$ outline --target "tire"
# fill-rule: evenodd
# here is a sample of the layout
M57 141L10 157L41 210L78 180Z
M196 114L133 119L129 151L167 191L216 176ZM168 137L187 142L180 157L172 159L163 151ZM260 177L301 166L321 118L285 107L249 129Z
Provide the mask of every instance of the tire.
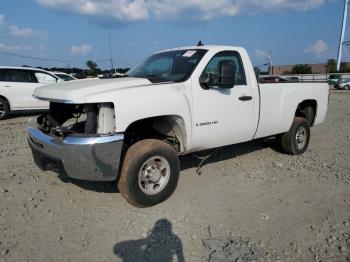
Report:
M10 107L8 101L5 100L0 98L0 120L1 120L5 119L8 115L10 111Z
M288 154L295 155L299 155L303 154L307 150L310 140L310 126L309 122L305 119L301 117L295 117L292 125L290 129L287 133L283 134L281 138L281 147L283 151L284 152Z
M156 205L168 199L176 189L179 177L180 169L180 162L177 154L173 148L166 143L159 140L150 139L146 139L138 142L131 146L127 151L124 159L118 184L119 191L126 200L133 205L139 207L148 207Z
M347 86L344 86L344 90L350 90L350 86L349 85L345 85Z

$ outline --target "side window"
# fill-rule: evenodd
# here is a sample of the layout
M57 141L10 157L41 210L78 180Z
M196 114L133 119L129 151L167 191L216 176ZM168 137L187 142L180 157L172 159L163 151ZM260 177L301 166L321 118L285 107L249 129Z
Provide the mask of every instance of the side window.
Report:
M0 69L0 81L9 81L7 79L9 78L4 74L6 74L6 70L4 69Z
M39 84L40 83L47 84L51 84L56 83L56 78L55 78L52 76L48 74L41 72L36 72L34 73L36 78Z
M11 82L11 77L10 70L4 69L2 69L0 73L0 81L9 82Z
M33 82L28 71L26 70L8 69L4 69L0 74L0 81L11 82L22 82L29 83Z
M238 52L234 51L224 51L216 54L211 60L204 70L201 76L220 75L221 66L226 63L231 63L234 65L235 71L235 85L245 85L247 84L246 80L245 71L243 65L242 60Z

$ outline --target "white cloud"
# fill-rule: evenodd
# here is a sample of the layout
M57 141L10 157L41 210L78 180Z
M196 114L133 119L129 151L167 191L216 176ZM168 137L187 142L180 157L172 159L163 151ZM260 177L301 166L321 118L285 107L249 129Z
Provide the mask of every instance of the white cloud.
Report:
M92 49L91 45L83 44L79 46L72 46L71 51L72 54L75 55L81 55L83 56L90 52Z
M31 46L13 46L7 45L5 44L0 42L0 50L9 51L28 51L33 50L33 47Z
M240 1L220 0L183 0L179 1L165 0L148 0L148 6L149 10L157 19L172 20L179 20L183 18L200 21L201 20L209 20L217 16L233 16L238 14L240 10L239 4L235 3Z
M47 32L45 31L41 31L35 30L31 28L25 27L27 28L21 28L15 25L8 25L5 20L5 16L1 14L0 15L0 28L1 32L0 33L13 36L20 37L39 37L43 38L47 37Z
M255 49L255 54L256 58L261 58L259 59L264 58L265 58L267 59L269 55L268 52L258 49Z
M38 3L49 8L60 9L79 14L94 17L108 18L120 21L121 22L125 20L128 21L138 21L147 19L149 16L148 8L144 0L81 0L77 1L65 0L37 0Z
M25 37L33 37L31 36L43 37L43 38L47 36L47 33L44 31L37 31L30 28L20 28L15 25L11 25L10 27L9 25L9 31L10 35L14 36Z
M334 0L237 0L167 0L81 0L77 1L65 0L37 0L37 2L46 7L57 9L62 9L71 12L101 19L109 18L119 22L148 20L151 16L157 19L172 20L181 20L185 19L189 20L198 21L209 20L216 17L223 16L233 16L241 14L279 11L284 10L305 11L319 7L328 2L333 2Z
M328 45L322 40L318 40L312 45L304 50L305 53L310 53L314 55L315 56L319 56L326 53L329 49Z

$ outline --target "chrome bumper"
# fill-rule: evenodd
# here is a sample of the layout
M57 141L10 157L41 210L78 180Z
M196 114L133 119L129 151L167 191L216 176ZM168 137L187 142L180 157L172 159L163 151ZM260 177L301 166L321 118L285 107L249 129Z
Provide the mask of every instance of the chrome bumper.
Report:
M69 136L64 139L57 138L46 135L37 127L36 119L31 119L28 124L27 132L28 134L28 142L33 154L34 159L37 166L44 170L52 170L58 173L64 173L73 178L77 179L93 181L112 181L116 179L118 175L118 171L120 162L124 136L123 134L119 134L104 136Z

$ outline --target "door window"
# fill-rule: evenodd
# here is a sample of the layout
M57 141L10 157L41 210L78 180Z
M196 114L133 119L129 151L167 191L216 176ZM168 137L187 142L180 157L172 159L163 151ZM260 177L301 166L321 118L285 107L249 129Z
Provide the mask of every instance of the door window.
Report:
M246 80L245 73L243 65L242 60L238 52L232 51L224 51L218 53L213 57L204 70L202 74L202 76L208 77L211 75L220 75L222 65L228 63L233 64L233 65L235 69L235 85L247 85Z
M1 69L0 70L0 81L9 81L10 78L9 77L6 71L7 70Z
M51 84L56 83L56 78L55 78L52 76L48 74L41 72L35 72L35 76L38 82L38 83L47 84Z
M4 69L0 71L0 81L11 82L23 82L32 83L33 81L28 71L26 70L8 69Z

